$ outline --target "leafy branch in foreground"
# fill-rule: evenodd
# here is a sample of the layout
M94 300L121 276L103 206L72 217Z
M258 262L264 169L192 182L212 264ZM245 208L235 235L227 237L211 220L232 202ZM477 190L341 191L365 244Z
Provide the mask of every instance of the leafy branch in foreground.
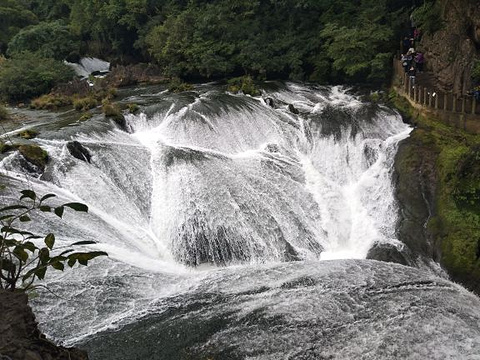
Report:
M55 236L52 232L45 236L41 236L17 228L17 223L24 223L32 221L31 217L36 211L45 212L51 212L62 219L66 207L78 212L88 212L88 208L85 204L74 202L67 203L57 206L48 205L45 201L57 195L47 194L40 198L31 190L23 190L18 204L7 206L0 209L0 221L1 225L0 236L0 288L12 291L17 289L28 290L34 287L35 279L43 280L48 268L63 271L66 265L73 267L77 262L82 265L87 265L88 261L99 256L109 256L104 251L77 252L71 247L94 244L94 241L80 241L65 247L55 247Z

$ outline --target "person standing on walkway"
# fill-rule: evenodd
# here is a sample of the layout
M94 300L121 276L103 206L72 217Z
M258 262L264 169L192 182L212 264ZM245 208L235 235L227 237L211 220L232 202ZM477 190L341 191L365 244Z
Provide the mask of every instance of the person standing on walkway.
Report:
M421 73L423 72L423 66L425 61L423 53L419 52L418 52L415 57L414 60L416 67L416 68L420 74Z
M410 84L413 88L415 84L416 74L416 70L414 66L411 66L408 72L408 75L410 79Z

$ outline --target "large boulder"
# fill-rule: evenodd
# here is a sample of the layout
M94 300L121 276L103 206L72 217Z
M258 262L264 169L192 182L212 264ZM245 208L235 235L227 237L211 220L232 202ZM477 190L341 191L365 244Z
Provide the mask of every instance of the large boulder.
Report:
M19 145L18 150L24 159L28 164L26 164L27 170L30 170L34 172L43 173L45 169L45 167L49 160L48 153L38 145L30 144ZM34 167L30 169L29 164L34 165Z
M77 141L72 141L67 143L67 148L71 155L76 158L83 161L90 163L91 161L91 155L88 149L85 148L82 144Z

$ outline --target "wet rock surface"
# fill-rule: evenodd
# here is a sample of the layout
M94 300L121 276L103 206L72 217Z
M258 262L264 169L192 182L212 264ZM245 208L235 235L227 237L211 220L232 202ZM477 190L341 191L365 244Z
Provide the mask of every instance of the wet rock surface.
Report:
M50 341L39 331L35 317L31 309L27 303L27 295L21 292L8 292L0 289L0 359L23 360L88 360L86 352L77 349L71 348L58 347Z

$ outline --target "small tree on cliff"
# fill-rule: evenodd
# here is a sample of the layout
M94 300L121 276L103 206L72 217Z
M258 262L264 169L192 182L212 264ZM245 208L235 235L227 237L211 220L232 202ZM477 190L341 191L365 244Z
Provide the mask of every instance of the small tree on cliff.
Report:
M52 232L42 236L17 228L18 224L30 222L35 212L50 212L61 218L66 208L81 212L88 212L88 207L81 203L72 202L54 206L48 205L47 200L56 196L50 193L39 198L33 190L22 190L20 200L17 204L4 207L0 209L0 221L1 225L0 236L0 289L13 291L17 289L28 290L35 286L35 281L44 279L48 269L53 269L63 271L66 265L73 267L77 262L82 265L87 265L89 260L101 256L107 256L106 252L98 251L82 252L73 250L76 246L94 244L94 241L82 241L74 243L67 247L55 247L55 236Z

